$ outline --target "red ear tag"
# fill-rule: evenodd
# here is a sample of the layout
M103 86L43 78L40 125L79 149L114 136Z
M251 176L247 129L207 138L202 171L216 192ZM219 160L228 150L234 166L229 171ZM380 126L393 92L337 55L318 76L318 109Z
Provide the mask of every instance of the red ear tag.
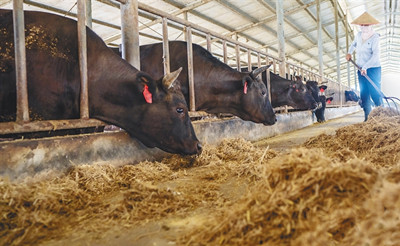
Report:
M320 88L320 92L324 92L324 89L322 88Z
M331 100L328 100L327 103L330 104L331 102Z
M297 90L296 88L296 92L299 92L298 88Z
M243 90L244 94L247 94L247 81L245 81L244 88L244 92Z
M152 95L150 91L149 92L148 87L149 86L145 85L143 93L143 95L147 103L151 104L152 102Z

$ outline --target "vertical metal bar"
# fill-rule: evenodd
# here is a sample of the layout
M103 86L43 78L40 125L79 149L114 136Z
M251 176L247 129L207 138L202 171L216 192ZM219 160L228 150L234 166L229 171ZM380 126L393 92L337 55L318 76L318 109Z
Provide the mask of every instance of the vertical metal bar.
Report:
M289 63L286 63L286 78L290 80L290 67Z
M86 20L87 20L86 22L88 27L92 29L92 0L86 0Z
M259 69L261 66L261 57L259 52L257 52L257 65Z
M227 59L227 45L225 40L223 40L223 59L225 64L227 64L228 60Z
M207 49L211 54L211 37L209 33L207 33L206 38L207 45Z
M284 21L283 4L283 0L278 0L277 2L276 0L276 5L277 25L277 29L278 49L278 54L279 58L281 61L279 67L279 72L280 76L284 77L285 75L285 60L286 62L285 53L285 47L284 26Z
M252 71L252 67L251 62L252 64L251 59L251 50L248 49L247 51L248 59L248 71Z
M277 68L276 63L276 59L273 59L273 70L276 75L276 66Z
M136 68L140 70L140 58L139 39L138 16L138 0L126 0L126 4L120 4L121 12L121 22L122 44L122 57L128 62Z
M339 95L340 107L344 106L343 105L343 101L342 90L341 78L340 63L339 44L339 33L338 29L339 29L338 9L338 0L334 0L334 5L335 11L334 9L335 19L335 33L336 53L336 59L337 81L339 84Z
M346 40L346 53L348 52L349 48L349 32L347 22L347 15L345 15L345 24ZM350 76L350 64L351 63L347 62L347 78L348 86L349 88L351 84L350 79L351 81Z
M166 17L162 18L162 22L163 38L163 58L164 74L166 74L170 73L170 58L169 49L168 30L168 21Z
M355 89L357 92L358 88L357 75L357 71L355 67L356 66L353 66L354 75Z
M239 71L241 70L240 57L240 48L238 44L235 45L236 56L236 60L237 70Z
M303 82L304 80L304 72L303 63L301 63L300 75L302 79Z
M187 36L187 27L185 26L183 27L184 41L188 42L187 41L188 39ZM188 15L187 11L184 11L183 14L184 20L187 21L188 21Z
M80 105L80 116L83 120L89 118L89 114L88 91L88 85L87 62L87 47L86 24L86 0L78 0L78 24L77 22L78 28L78 40L79 60L80 70L81 82Z
M317 27L318 33L317 31L318 37L318 48L319 72L320 78L319 82L322 82L323 72L323 51L322 32L322 26L321 15L321 11L320 0L317 0Z
M195 99L194 80L193 60L193 55L192 38L192 34L191 27L187 27L187 45L188 65L188 69L189 89L189 93L190 111L195 111Z
M270 69L269 67L266 71L266 77L267 81L268 93L270 103L272 101L271 94L271 90L270 75Z
M25 26L24 21L23 0L13 0L13 14L14 32L15 54L16 81L17 100L16 119L17 122L23 122L29 121L28 99L27 80L26 61L25 38Z

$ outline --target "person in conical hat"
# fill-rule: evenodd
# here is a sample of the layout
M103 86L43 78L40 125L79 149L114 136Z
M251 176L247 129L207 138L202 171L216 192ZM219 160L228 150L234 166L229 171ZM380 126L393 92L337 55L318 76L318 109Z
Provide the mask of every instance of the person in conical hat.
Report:
M361 107L363 108L366 122L367 119L372 107L370 98L371 97L376 107L382 105L382 99L379 92L375 90L375 89L365 77L367 75L375 84L380 90L381 86L381 71L380 56L379 43L380 35L373 30L372 26L380 22L368 13L366 11L351 23L360 26L360 30L355 37L346 55L346 60L349 61L352 57L352 53L356 50L356 64L361 68L361 72L358 70L358 78L360 89Z

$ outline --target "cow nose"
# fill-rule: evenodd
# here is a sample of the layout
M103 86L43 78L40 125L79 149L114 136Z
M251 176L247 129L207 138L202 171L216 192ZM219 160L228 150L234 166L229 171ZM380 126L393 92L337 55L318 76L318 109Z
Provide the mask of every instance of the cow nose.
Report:
M198 153L201 153L202 151L202 146L200 142L198 144L197 142L197 147Z

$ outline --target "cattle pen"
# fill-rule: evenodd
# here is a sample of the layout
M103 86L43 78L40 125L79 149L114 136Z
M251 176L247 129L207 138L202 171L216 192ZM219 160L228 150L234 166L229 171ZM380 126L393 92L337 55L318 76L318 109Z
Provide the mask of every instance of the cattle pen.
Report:
M379 16L383 23L377 30L391 40L393 46L384 45L383 73L391 69L389 49L395 47L392 36L397 30L394 23L398 1L362 1L358 6L346 0L288 1L240 0L77 0L0 0L0 9L12 9L14 43L5 42L7 29L0 27L0 75L5 77L10 69L7 60L15 62L16 107L14 117L0 117L0 244L11 245L286 245L399 245L399 204L400 116L389 108L375 108L368 122L362 122L360 103L346 100L345 91L359 93L356 72L344 59L356 29L350 22L365 9ZM202 145L196 155L181 155L164 151L150 140L139 134L137 139L123 129L93 116L90 94L90 38L87 27L93 30L107 46L133 67L141 71L140 46L161 43L163 76L167 77L174 69L171 44L178 41L186 42L187 66L183 70L188 76L187 109L195 134ZM212 113L196 109L203 92L195 89L200 81L193 50L196 44L237 73L246 68L248 75L257 68L268 66L265 83L270 104L272 95L270 71L289 81L303 83L314 81L322 88L319 94L330 98L324 113L327 122L318 123L315 110L284 106L274 108L276 123L263 124L244 119L233 113ZM37 46L51 53L58 41L37 28L33 35L23 11L45 12L76 20L79 88L79 117L42 119L32 113L30 76L33 42L43 39L47 46ZM0 113L7 112L7 93L0 93ZM146 105L159 100L155 93L148 99L143 89ZM247 77L239 91L247 93ZM152 130L150 126L136 126L145 132ZM109 75L118 72L104 67ZM171 130L170 135L182 136Z

